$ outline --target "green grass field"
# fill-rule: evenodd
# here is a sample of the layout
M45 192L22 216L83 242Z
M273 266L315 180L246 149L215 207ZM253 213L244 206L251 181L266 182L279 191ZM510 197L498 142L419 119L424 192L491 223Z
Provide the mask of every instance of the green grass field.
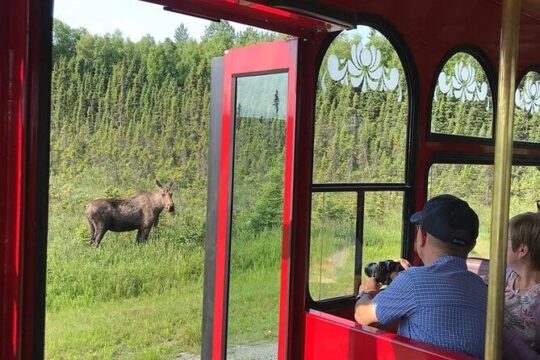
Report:
M136 246L133 233L107 233L99 249L88 246L88 234L82 213L75 217L68 212L57 211L51 218L48 258L46 359L172 359L181 352L199 353L201 340L203 264L204 252L202 246L180 242L176 233L177 215L163 214L159 230L152 234L149 242L142 246ZM237 234L234 240L231 259L231 290L229 328L229 345L235 345L273 342L277 336L280 263L280 229L271 229L255 235L248 233ZM353 262L349 259L341 259L338 267L321 275L325 277L335 274L335 282L320 284L332 288L328 294L344 295L352 292ZM342 241L351 238L350 227L343 228L343 223L326 224L326 231L316 236L326 236L329 247L324 260L335 258L335 253L351 252L352 246L344 247ZM387 230L375 234L370 226L366 231L370 239L365 249L366 259L386 258L387 251L399 253L399 246L390 250L378 241L398 234L390 235Z
M198 353L200 346L202 292L203 250L201 246L190 246L177 244L164 236L154 236L148 244L136 247L133 237L134 233L118 235L107 234L102 247L96 249L89 246L86 241L66 233L63 237L51 239L49 246L47 280L46 351L46 359L107 359L118 358L153 359L170 358L182 351Z
M199 281L181 285L177 288L165 291L157 295L142 295L138 297L99 302L88 306L66 307L60 310L47 312L46 333L46 358L51 359L170 359L183 352L196 353L200 352L201 315L201 306L202 282Z
M173 359L181 353L199 354L201 343L202 299L204 249L198 225L194 225L193 209L181 209L175 214L162 214L159 227L153 230L149 242L141 246L135 245L135 232L117 234L107 233L100 248L90 247L87 225L82 211L84 200L94 195L82 184L76 194L67 194L78 201L69 203L53 197L51 201L47 270L46 359ZM229 330L229 345L255 344L274 342L277 336L281 230L275 228L257 233L241 230L235 234L231 258L231 288ZM320 217L312 221L309 282L310 295L316 300L352 294L354 281L354 222L346 215L342 221L339 217ZM398 209L384 213L384 217L366 217L364 227L363 263L400 257L401 215ZM474 206L481 218L481 232L477 246L471 255L489 257L489 225L490 209L486 206ZM527 209L514 208L513 213Z
M199 353L201 344L202 296L204 261L203 233L198 233L199 227L193 219L195 210L180 206L175 214L161 214L159 227L152 230L149 241L140 247L135 244L135 232L106 234L99 249L89 246L89 233L83 210L86 201L97 196L92 190L93 186L82 181L77 187L51 188L47 275L45 358L50 359L171 359L184 352L195 354ZM249 234L241 235L235 243L232 265L231 286L235 291L231 299L230 341L238 343L275 339L277 332L277 303L279 288L280 231L275 228L255 236ZM190 197L176 195L177 204L185 204ZM252 318L259 318L261 322L252 322Z

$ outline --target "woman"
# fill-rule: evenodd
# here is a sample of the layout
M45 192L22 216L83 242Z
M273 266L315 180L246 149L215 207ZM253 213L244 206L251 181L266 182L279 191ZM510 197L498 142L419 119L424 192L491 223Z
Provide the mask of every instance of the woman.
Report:
M531 359L540 358L540 305L540 213L527 212L516 216L511 219L509 225L509 235L507 257L507 266L505 290L504 339L504 352L506 358L521 359Z

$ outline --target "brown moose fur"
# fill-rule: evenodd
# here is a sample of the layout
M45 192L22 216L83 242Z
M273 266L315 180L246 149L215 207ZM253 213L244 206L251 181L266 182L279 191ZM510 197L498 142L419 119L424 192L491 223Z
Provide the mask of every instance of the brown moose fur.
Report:
M85 213L89 223L90 227L91 238L90 243L98 247L103 237L107 231L120 232L137 230L136 240L138 244L142 243L148 238L151 228L158 225L159 216L164 209L170 212L174 211L174 205L172 197L173 182L168 186L162 186L160 182L156 180L159 189L156 191L144 191L125 199L106 198L94 200L87 204Z

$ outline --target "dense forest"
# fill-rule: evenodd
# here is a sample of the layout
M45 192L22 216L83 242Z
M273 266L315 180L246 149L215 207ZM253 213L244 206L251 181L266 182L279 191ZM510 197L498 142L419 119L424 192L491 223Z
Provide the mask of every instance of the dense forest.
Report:
M156 178L175 180L191 200L205 198L208 150L210 62L213 56L221 56L226 49L276 39L279 35L248 29L237 34L228 22L210 24L200 41L191 38L185 26L180 25L172 38L158 43L149 35L135 43L125 39L120 32L103 36L92 35L83 29L74 29L55 19L53 57L51 155L52 198L63 195L67 181L77 177L97 177L103 179L108 195L118 195L126 190L148 186ZM363 41L366 48L373 46L382 52L381 63L387 68L396 67L400 72L399 91L362 91L324 78L324 60L320 82L327 85L317 93L314 182L403 182L404 176L408 103L407 85L399 59L389 42L375 31L371 31L367 38L340 36L329 52L348 57L352 43ZM464 101L439 93L433 107L433 129L437 132L485 137L490 135L494 101ZM520 138L537 138L540 133L538 117L518 110L516 134ZM482 81L481 66L470 55L458 54L452 58L443 70L450 73L459 61L473 66ZM245 144L246 149L257 149L247 163L261 161L260 144ZM468 180L480 188L466 193L485 194L487 183L480 184L472 174ZM202 214L197 214L196 223L202 221Z
M91 35L83 29L72 29L55 19L53 83L51 175L79 173L90 168L111 171L116 183L137 183L141 180L158 175L169 178L178 178L184 187L199 186L205 177L208 146L210 63L212 57L221 56L226 49L272 39L274 36L248 29L237 36L229 23L217 23L210 25L200 42L190 38L185 26L178 27L173 40L156 43L149 35L136 43L124 39L120 33L103 36ZM109 169L113 162L116 168Z
M103 36L92 35L83 29L74 29L55 19L54 29L51 144L51 201L68 199L79 206L90 197L105 196L122 196L131 191L153 186L155 177L164 181L174 180L178 183L182 200L189 199L191 203L183 204L183 216L194 239L202 242L208 154L210 63L213 57L222 55L226 49L274 39L277 35L248 29L237 35L229 23L211 23L200 41L194 40L182 24L177 28L173 38L158 43L149 35L135 43L125 39L120 32ZM83 180L92 191L83 192L76 186Z

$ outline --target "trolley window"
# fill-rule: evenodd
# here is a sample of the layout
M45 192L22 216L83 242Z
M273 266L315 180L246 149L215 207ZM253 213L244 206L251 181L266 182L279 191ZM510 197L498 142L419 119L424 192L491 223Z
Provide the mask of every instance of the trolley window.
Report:
M281 247L280 243L283 194L283 159L285 136L288 85L288 72L240 77L236 78L236 89L234 133L234 173L232 195L232 215L231 224L229 286L227 340L227 354L233 357L255 343L269 342L274 346L278 324L279 276ZM250 319L258 319L266 324L265 333L254 332L247 322ZM245 307L246 299L250 297L258 298L262 302L260 307Z
M477 213L480 220L480 231L477 244L470 255L489 259L492 192L493 178L493 165L471 164L456 164L436 163L430 167L428 183L428 198L444 193L452 193L466 200ZM540 167L534 166L516 165L512 167L510 203L510 216L529 211L536 212L536 200L538 200L538 188L540 188Z
M312 204L309 282L310 296L316 301L354 294L362 277L364 264L371 262L401 257L402 223L405 192L407 137L409 98L404 68L397 52L387 38L371 27L360 26L354 30L344 32L333 41L323 59L319 74L319 82L317 91Z
M432 133L485 138L492 138L493 104L492 91L484 69L475 57L465 52L458 52L447 60L438 76L437 83L434 90L432 107L431 128Z
M515 96L514 129L514 140L537 143L540 142L540 74L535 71L529 71L522 79L516 91Z
M400 256L402 233L401 224L402 218L403 192L343 192L341 193L317 193L313 195L313 205L311 233L309 284L312 298L317 301L325 299L354 294L357 287L364 275L362 265L386 259L394 259ZM383 209L390 209L386 213Z
M320 68L316 107L316 123L314 153L314 183L346 182L361 183L403 182L405 178L405 163L408 99L404 70L397 53L391 44L381 33L367 26L359 26L357 29L345 32L335 39L328 49Z

